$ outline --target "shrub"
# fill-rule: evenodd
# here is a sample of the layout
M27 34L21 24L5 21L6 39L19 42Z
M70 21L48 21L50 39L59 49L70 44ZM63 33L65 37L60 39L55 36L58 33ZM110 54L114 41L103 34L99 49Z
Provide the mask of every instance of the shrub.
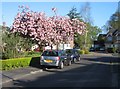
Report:
M89 54L89 51L88 50L84 50L85 55L86 54Z
M84 50L80 50L79 52L80 54L84 54L86 52Z
M107 52L110 53L114 53L114 48L107 48Z
M36 57L41 55L41 52L29 51L28 53L27 51L25 57Z
M2 60L0 60L0 70L2 70Z

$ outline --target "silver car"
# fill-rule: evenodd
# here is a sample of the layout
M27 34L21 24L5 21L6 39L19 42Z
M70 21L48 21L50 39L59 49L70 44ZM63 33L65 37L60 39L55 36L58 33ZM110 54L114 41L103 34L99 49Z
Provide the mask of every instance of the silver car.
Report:
M67 60L67 58L63 51L61 50L46 50L46 52L45 50L41 56L40 62L41 66L47 67L50 66L55 66L61 69L64 67L65 60Z

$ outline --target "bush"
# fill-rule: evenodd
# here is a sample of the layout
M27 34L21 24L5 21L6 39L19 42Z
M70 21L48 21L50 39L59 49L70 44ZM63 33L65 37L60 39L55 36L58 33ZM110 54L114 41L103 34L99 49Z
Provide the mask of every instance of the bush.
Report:
M26 57L28 58L17 58L4 60L0 60L0 70L8 70L22 67L26 67L29 66L30 62L32 58L30 57Z
M84 50L80 50L79 52L80 54L84 54L86 52Z
M107 52L110 53L114 53L114 48L107 48Z
M86 54L89 54L89 51L88 50L84 50L85 55Z
M25 53L25 57L36 57L41 55L41 52L30 51Z
M0 70L2 70L2 60L0 60Z

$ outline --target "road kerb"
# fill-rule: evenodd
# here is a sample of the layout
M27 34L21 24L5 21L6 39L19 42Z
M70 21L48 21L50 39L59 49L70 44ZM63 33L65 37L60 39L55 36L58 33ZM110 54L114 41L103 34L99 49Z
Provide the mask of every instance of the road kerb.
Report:
M5 83L13 81L13 79L8 79L10 80L7 80L1 83L0 84L1 85Z
M35 74L39 72L43 72L43 70L38 70L40 71L31 71L30 74Z

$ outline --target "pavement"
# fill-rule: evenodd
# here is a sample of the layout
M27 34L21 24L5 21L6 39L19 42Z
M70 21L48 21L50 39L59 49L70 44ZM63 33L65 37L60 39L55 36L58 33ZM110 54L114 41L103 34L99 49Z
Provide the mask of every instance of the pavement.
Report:
M22 68L11 70L6 71L2 71L0 72L0 76L2 76L2 81L0 81L0 85L7 82L13 81L26 76L40 72L42 72L42 69L34 67L25 67L27 68Z
M23 77L33 74L40 72L44 71L43 70L39 68L35 67L29 67L31 66L24 68L20 68L12 70L4 71L0 71L0 77L2 76L2 80L1 82L0 80L0 85L2 85L4 83L16 80ZM93 53L86 56L93 55L98 55L99 56L98 52L97 54L95 54ZM103 53L103 55L107 56L106 55L106 54ZM83 57L87 55L83 55L82 55ZM108 55L111 56L111 55L112 54ZM0 78L0 79L1 79L1 78Z

